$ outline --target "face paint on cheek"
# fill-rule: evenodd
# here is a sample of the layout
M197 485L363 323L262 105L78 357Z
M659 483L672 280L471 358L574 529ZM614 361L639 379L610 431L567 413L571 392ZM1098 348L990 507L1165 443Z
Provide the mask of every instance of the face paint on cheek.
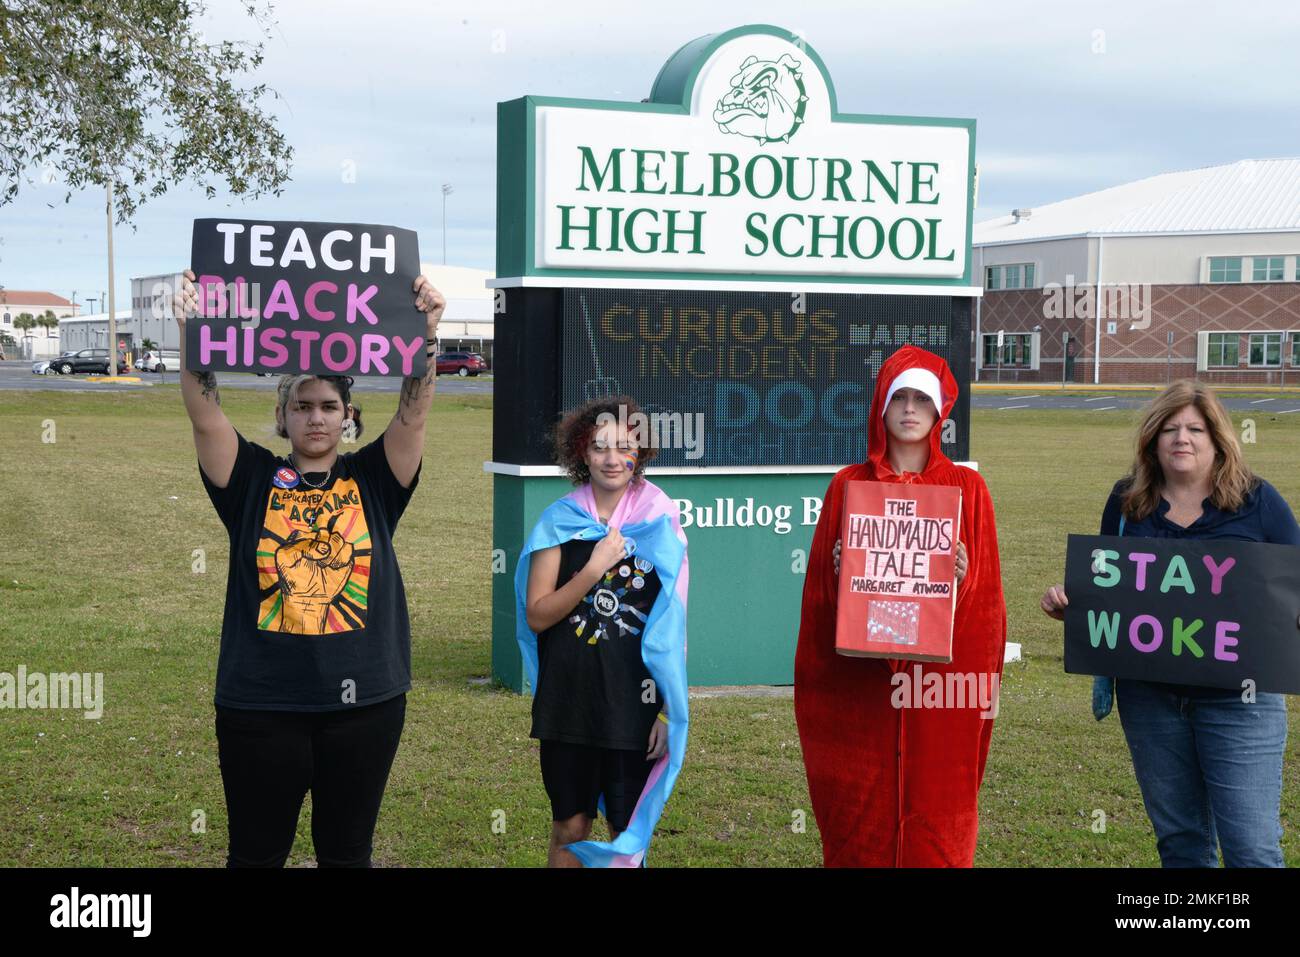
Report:
M626 453L625 461L624 459L625 468L630 471L634 471L639 458L639 452L636 450L631 450Z

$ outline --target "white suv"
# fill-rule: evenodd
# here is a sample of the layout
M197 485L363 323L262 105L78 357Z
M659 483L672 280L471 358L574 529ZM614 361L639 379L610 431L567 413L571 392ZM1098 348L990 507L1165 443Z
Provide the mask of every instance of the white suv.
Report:
M179 351L159 350L150 350L145 352L137 362L137 366L144 371L161 373L168 371L178 371L180 367Z

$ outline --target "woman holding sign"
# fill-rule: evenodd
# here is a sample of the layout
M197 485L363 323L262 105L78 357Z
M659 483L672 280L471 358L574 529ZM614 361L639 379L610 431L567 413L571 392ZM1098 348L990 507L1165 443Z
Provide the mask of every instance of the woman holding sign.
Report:
M958 396L956 382L943 358L909 344L891 355L879 370L869 424L868 461L838 471L826 492L809 557L795 667L795 708L814 812L822 837L826 866L971 866L978 828L978 796L991 736L1005 647L1006 623L992 501L984 481L975 470L953 464L941 450L941 429ZM956 486L961 489L961 514L956 569L958 583L950 663L917 665L897 659L843 656L835 653L842 512L849 481ZM951 688L957 679L995 691L986 708L975 700L916 707L913 697L896 695L901 679L914 677L920 670ZM902 674L912 664L913 675Z
M1283 866L1279 812L1287 721L1284 695L1260 692L1249 697L1240 691L1098 677L1094 682L1093 709L1098 721L1110 713L1113 696L1118 698L1121 721L1148 815L1157 834L1157 848L1164 867L1217 867L1219 846L1226 866ZM1184 379L1166 388L1151 404L1137 432L1135 458L1129 474L1114 485L1102 514L1100 534L1181 539L1226 539L1300 545L1300 527L1282 495L1247 468L1231 419L1214 392L1204 384ZM1048 615L1061 621L1068 602L1063 585L1049 587L1040 603Z
M184 323L198 305L193 273L188 271L174 305L180 325L182 394L192 425L202 482L230 537L230 560L215 691L216 733L229 821L229 866L282 867L291 849L304 796L313 793L312 839L320 866L369 866L375 823L404 722L406 693L410 687L410 634L405 594L391 538L419 480L426 419L435 386L434 339L445 301L423 275L415 281L415 307L427 316L428 372L404 381L397 412L381 436L355 452L339 453L338 445L361 435L360 411L350 400L351 377L296 375L281 378L275 412L275 430L293 449L286 459L240 435L222 412L214 372L187 370Z

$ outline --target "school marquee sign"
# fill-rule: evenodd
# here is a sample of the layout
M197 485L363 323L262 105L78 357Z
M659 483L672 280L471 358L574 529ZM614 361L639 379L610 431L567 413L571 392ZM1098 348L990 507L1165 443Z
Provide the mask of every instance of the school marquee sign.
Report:
M860 76L841 102L819 53L792 31L764 25L741 27L684 43L663 65L644 103L527 95L498 104L497 216L495 372L500 383L493 406L493 548L493 673L504 685L523 689L512 576L524 542L542 510L572 487L555 463L550 437L560 414L592 398L630 394L661 431L650 478L677 502L690 541L692 594L734 595L734 600L691 605L691 684L789 684L810 540L828 480L840 466L865 459L869 405L879 364L906 342L942 355L964 386L970 371L971 318L981 289L971 265L975 120L845 113L880 101ZM943 451L958 462L969 457L969 397L964 388L943 430Z
M818 54L798 36L774 26L747 26L686 44L661 69L648 102L634 103L527 96L499 105L498 285L585 285L726 288L831 284L866 292L888 286L953 295L973 295L969 263L974 147L974 120L839 113L831 80Z

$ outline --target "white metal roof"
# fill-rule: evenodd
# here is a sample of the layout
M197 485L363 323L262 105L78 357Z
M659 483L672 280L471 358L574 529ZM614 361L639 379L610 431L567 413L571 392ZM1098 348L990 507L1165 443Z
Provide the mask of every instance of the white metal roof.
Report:
M59 322L60 327L66 327L72 325L88 323L106 323L108 318L108 312L97 313L65 318L61 318ZM117 321L129 320L132 316L132 309L117 310L115 316Z
M1017 222L1010 214L974 224L973 245L1028 241L1071 236L1123 234L1284 231L1300 230L1300 157L1258 160L1242 160L1230 164L1167 173L1033 208L1031 217Z
M493 300L493 291L484 285L494 274L490 271L476 268L434 264L425 262L420 264L421 271L449 302L454 299L470 300L474 299Z

